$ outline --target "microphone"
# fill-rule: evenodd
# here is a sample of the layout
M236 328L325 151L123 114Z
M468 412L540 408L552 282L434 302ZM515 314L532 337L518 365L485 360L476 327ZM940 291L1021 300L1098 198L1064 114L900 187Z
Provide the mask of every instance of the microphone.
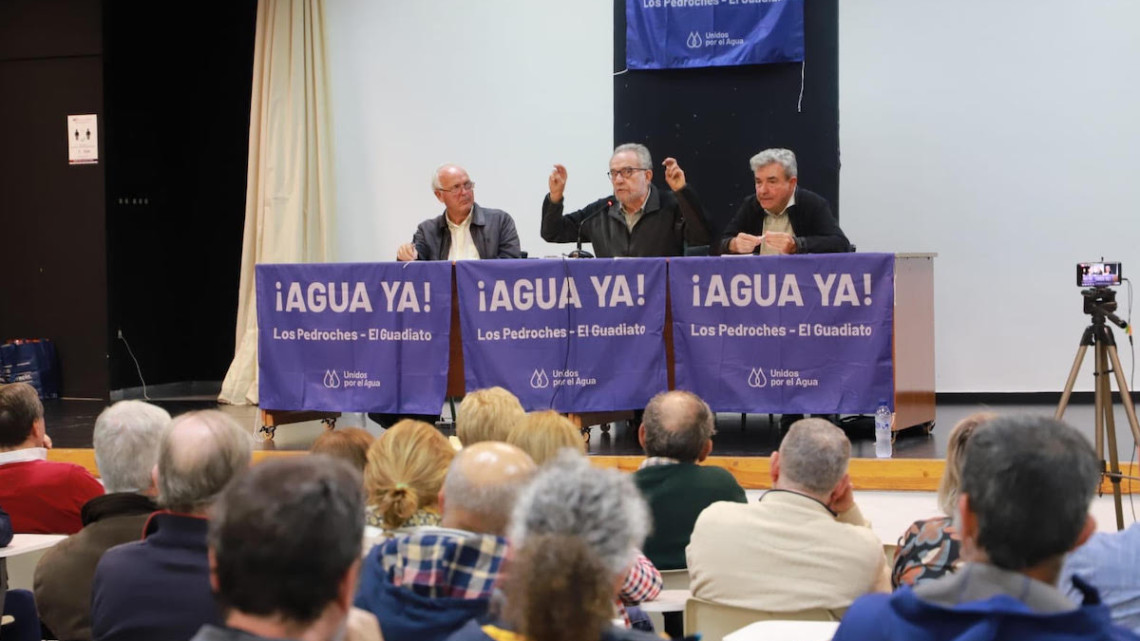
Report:
M577 230L577 242L575 250L567 254L567 258L594 258L593 254L582 249L582 237L581 230L584 224L600 213L606 211L613 205L613 199L607 199L604 207L599 207L585 217L578 223Z

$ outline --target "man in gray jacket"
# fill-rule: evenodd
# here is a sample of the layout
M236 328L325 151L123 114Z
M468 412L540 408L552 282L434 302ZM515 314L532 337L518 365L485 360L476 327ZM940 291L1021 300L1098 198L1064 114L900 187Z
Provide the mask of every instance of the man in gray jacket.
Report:
M401 245L396 253L399 261L421 260L446 260L508 258L521 257L520 244L513 218L502 210L483 208L474 201L474 183L463 168L453 164L446 164L439 167L433 175L432 186L435 196L445 207L445 213L420 223L414 235L413 242Z

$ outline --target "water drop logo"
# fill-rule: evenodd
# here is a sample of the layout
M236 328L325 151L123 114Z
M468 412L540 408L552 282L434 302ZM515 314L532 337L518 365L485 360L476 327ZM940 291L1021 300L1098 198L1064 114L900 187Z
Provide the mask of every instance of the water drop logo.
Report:
M752 368L748 380L748 385L753 388L759 389L767 386L767 379L763 371L763 368Z
M532 375L530 382L531 387L537 389L543 389L549 387L549 379L545 371L541 369L536 369Z
M330 389L335 389L341 387L341 381L339 376L336 371L331 369L326 371L323 381L324 387Z
M693 30L689 35L686 41L687 48L694 49L702 47L703 42L699 32Z

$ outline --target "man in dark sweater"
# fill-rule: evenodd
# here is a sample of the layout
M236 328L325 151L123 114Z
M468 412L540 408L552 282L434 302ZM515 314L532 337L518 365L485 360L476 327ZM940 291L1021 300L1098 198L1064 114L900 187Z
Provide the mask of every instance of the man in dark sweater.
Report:
M728 471L721 468L697 465L712 452L712 436L714 432L714 414L705 402L693 393L685 391L672 391L656 395L646 406L638 437L648 457L634 475L635 482L649 504L653 521L653 529L644 546L644 553L659 570L682 569L686 567L685 549L698 516L708 505L718 501L746 502L744 491Z

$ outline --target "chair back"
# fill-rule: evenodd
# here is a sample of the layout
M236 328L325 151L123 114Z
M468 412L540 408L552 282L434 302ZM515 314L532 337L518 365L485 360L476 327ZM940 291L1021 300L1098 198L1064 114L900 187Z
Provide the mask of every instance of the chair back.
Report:
M823 608L817 608L786 612L773 612L733 606L708 601L693 597L686 601L684 620L684 635L689 636L700 633L702 641L721 641L725 636L754 622L772 620L809 621L840 621L845 609L830 610Z

